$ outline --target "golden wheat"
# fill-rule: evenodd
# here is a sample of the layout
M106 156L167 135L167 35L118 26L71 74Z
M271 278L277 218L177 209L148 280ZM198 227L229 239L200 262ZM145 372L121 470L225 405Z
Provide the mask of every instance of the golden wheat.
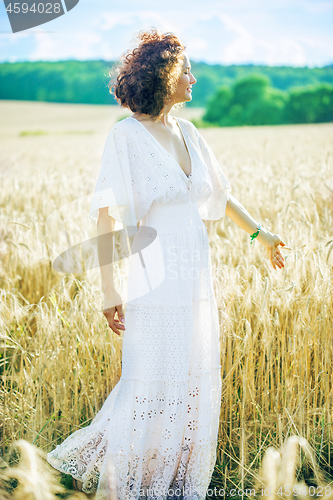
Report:
M59 480L60 474L51 467L46 461L46 454L36 447L24 440L17 440L13 445L14 451L19 453L19 463L11 466L2 464L0 475L0 496L1 500L56 500L59 498L58 494L66 494L66 489L60 485ZM87 496L80 492L77 492L72 495L67 496L67 500L86 500ZM17 483L15 486L9 483L14 479Z

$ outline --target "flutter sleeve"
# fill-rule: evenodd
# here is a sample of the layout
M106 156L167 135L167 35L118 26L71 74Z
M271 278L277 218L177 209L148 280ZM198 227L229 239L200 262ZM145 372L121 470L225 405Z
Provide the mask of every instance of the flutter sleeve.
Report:
M210 181L212 190L209 197L202 202L199 201L198 206L201 217L205 220L217 220L225 216L226 206L231 191L231 187L228 180L222 170L212 150L205 140L194 126L197 142L201 156L207 168L207 172L209 177L208 182Z
M136 216L131 177L130 162L121 137L121 128L115 124L108 134L105 145L102 158L101 166L90 208L89 216L97 225L99 208L108 207L108 214L121 223L126 226L135 226L139 221Z

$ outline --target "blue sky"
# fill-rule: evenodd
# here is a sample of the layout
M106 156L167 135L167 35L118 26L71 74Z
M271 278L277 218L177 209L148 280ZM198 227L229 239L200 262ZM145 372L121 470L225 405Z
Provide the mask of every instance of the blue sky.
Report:
M128 49L132 47L135 34L140 30L153 27L176 33L186 45L190 59L209 63L234 64L256 64L319 67L333 63L333 1L309 0L156 0L116 0L80 0L79 4L65 15L46 24L18 33L12 34L3 1L0 2L0 61L23 61L76 59L80 60L95 59L116 60Z

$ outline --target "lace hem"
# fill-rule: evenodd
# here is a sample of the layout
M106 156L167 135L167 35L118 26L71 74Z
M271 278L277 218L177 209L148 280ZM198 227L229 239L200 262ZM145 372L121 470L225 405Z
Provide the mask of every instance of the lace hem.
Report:
M204 499L200 492L204 487L208 488L216 457L215 453L217 441L221 394L221 379L220 370L214 369L204 376L192 378L188 383L180 383L177 387L164 381L147 384L135 380L119 381L90 425L73 433L60 445L47 455L48 462L55 468L83 482L82 491L87 494L97 492L96 500L106 500L109 486L109 477L114 477L118 500L136 499L169 500L176 496L152 493L148 496L140 495L139 489L143 487L156 488L191 487L192 491L188 498ZM133 497L134 488L138 493Z
M180 454L175 452L163 457L156 452L147 451L143 459L138 455L132 455L127 459L122 455L118 455L112 462L105 448L99 456L101 464L101 473L95 468L95 477L86 478L86 473L74 470L70 463L66 463L53 456L53 452L47 455L47 461L58 471L70 475L75 479L83 482L82 492L89 494L97 493L95 500L106 500L109 496L111 488L117 492L117 499L122 500L186 500L204 500L212 475L216 458L216 440L209 445L195 446L185 443L181 448ZM115 462L118 470L122 469L121 481L115 483Z

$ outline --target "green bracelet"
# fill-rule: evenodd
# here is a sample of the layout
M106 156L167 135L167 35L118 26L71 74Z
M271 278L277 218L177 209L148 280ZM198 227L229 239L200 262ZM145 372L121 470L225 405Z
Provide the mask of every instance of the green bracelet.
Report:
M258 229L257 232L254 233L250 235L251 239L251 245L253 241L257 236L258 236L260 231L262 227L261 224L258 224L257 229Z

